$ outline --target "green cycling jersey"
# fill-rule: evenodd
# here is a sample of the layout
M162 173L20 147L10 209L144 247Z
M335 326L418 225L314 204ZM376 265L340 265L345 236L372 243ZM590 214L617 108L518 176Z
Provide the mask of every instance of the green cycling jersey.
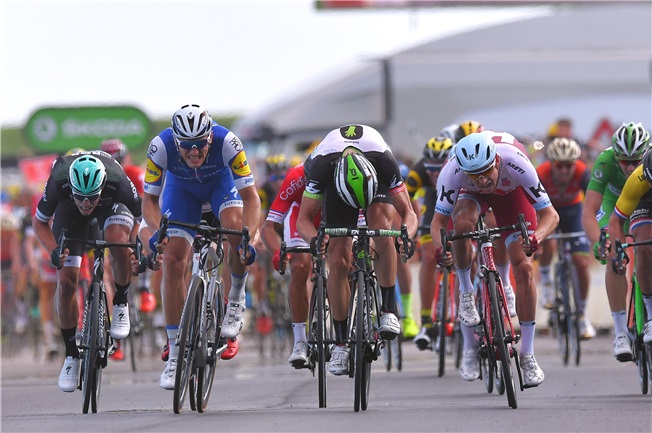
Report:
M594 164L588 189L595 191L603 195L602 204L596 216L600 228L608 226L608 221L615 207L615 203L620 195L628 176L623 172L612 148L609 148L600 153Z

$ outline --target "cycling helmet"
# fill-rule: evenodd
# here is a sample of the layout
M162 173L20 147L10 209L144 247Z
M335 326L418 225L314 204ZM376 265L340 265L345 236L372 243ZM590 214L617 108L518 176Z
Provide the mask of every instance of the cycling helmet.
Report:
M496 145L491 135L483 133L473 133L461 139L454 147L454 151L458 164L463 171L470 174L474 174L481 173L489 168L495 163L496 153Z
M643 163L643 173L645 177L648 182L652 183L652 150L648 150L644 155L642 165Z
M121 139L117 138L107 139L102 142L99 149L111 155L118 163L122 163L122 162L128 151Z
M438 160L442 161L447 159L449 155L450 150L453 146L452 139L442 136L430 138L426 144L423 151L423 156L430 159L434 160Z
M370 205L374 198L377 190L377 174L375 169L364 155L356 153L351 153L341 157L337 164L335 172L335 184L336 190L341 199L350 206L359 209L363 209Z
M96 157L92 155L81 155L71 163L69 170L69 179L73 194L88 196L99 194L102 190L106 182L106 170L104 164Z
M464 137L470 134L484 131L483 125L476 121L471 120L460 123L455 133L455 141L458 142Z
M175 112L172 118L172 127L175 137L179 141L188 141L203 140L208 138L212 130L212 119L208 111L202 108L198 105L185 105Z
M76 147L68 150L65 154L65 156L73 155L73 154L85 152L84 148Z
M455 142L455 138L456 132L460 125L456 124L451 124L446 126L439 132L439 136L442 136L450 139L453 143Z
M271 155L266 158L266 167L267 173L285 173L288 168L288 162L283 154L277 154L275 155Z
M649 132L645 130L641 123L631 123L623 123L615 132L612 137L612 147L617 158L621 160L640 160L645 152L649 147L650 136Z
M560 137L552 140L547 146L546 152L549 160L556 161L568 162L577 160L580 157L581 149L578 143L574 140L570 138L564 138Z

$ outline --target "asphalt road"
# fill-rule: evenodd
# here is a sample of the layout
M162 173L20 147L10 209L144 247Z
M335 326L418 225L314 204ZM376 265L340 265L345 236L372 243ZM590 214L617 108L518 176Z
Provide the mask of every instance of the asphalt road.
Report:
M2 359L2 432L92 432L245 431L249 432L334 431L413 432L436 431L512 432L607 432L652 431L652 395L641 395L636 366L632 363L619 363L611 355L611 336L601 336L583 343L581 365L564 367L557 352L555 341L548 335L538 335L535 344L538 360L546 375L545 382L539 387L517 392L518 409L508 408L506 395L488 394L482 381L466 382L461 379L449 359L445 376L439 379L435 374L435 352L420 352L410 343L405 343L403 372L387 372L379 359L373 366L370 403L367 412L353 412L353 381L347 377L328 376L328 408L318 409L317 380L308 370L294 370L283 357L270 355L260 356L251 337L244 336L241 352L233 360L220 362L207 413L201 414L190 411L188 404L182 414L174 415L172 408L172 392L158 388L158 378L164 363L154 358L140 360L140 371L132 373L127 362L111 363L104 372L98 414L81 414L81 392L62 393L56 385L61 360L52 363L36 362L24 354Z

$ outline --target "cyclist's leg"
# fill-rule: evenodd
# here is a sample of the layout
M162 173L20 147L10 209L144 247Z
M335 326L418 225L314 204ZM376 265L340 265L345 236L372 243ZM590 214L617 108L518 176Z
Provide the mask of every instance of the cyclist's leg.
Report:
M515 301L515 295L512 287L511 286L511 265L509 260L506 246L502 237L494 241L494 258L497 271L503 284L503 288L507 299L510 316L516 316ZM485 213L485 223L487 227L498 227L493 209L489 209L489 211Z
M553 239L553 240L548 239L540 243L539 253L538 257L540 277L542 287L540 301L541 306L547 309L551 309L553 307L554 297L554 293L553 280L551 272L551 265L553 254L556 250L557 246L557 241Z

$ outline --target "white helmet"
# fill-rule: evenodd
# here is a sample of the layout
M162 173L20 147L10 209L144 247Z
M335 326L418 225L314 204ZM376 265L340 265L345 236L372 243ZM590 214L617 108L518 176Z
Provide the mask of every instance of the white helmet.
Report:
M571 138L558 137L552 140L547 146L546 152L549 159L553 161L557 161L568 162L577 160L581 154L581 149L578 143Z
M442 136L448 138L452 141L453 145L455 142L455 136L456 132L460 125L456 124L450 124L441 129L439 136Z
M480 173L486 170L495 163L496 153L496 144L493 140L491 134L483 132L472 133L460 139L454 147L454 151L459 166L464 172L472 174Z
M208 111L202 108L198 105L185 105L175 112L172 118L172 127L175 137L180 141L190 141L207 139L212 131L212 119Z

